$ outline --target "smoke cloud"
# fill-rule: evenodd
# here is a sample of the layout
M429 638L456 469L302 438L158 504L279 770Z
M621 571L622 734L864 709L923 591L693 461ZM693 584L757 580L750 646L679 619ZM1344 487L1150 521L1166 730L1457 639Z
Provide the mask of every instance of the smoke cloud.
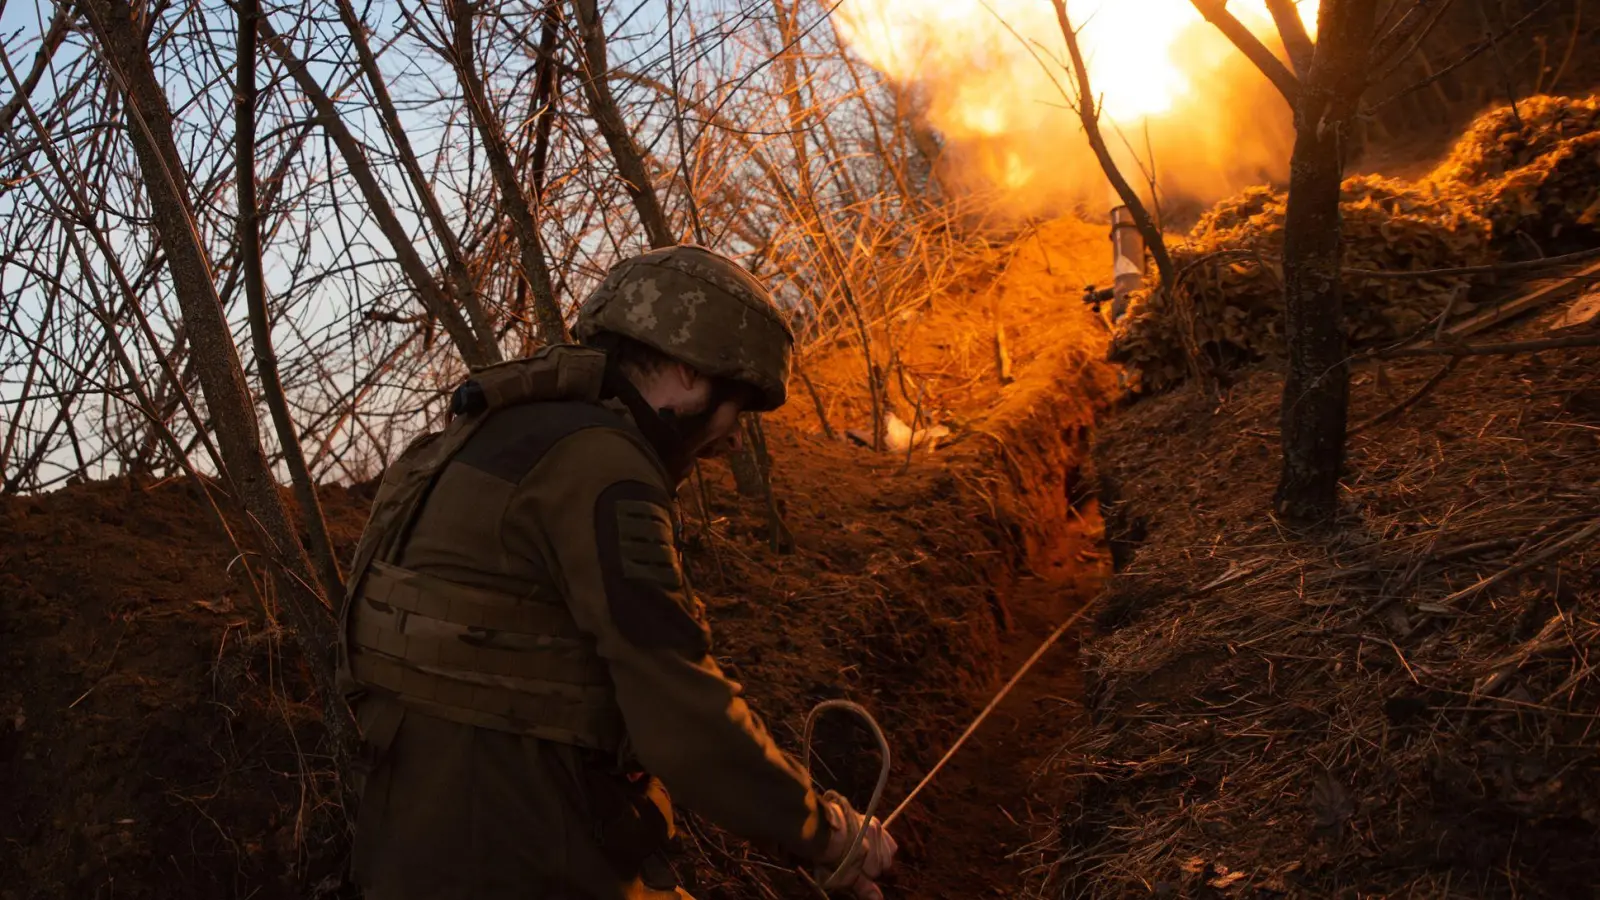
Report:
M945 145L937 169L944 184L953 190L994 195L1008 212L1021 216L1049 216L1080 209L1091 214L1111 206L1109 189L1068 100L1074 95L1065 43L1049 0L947 0L938 4L904 0L844 0L836 14L841 34L869 63L910 90ZM1128 181L1140 185L1153 170L1166 211L1177 216L1248 186L1284 177L1293 141L1291 110L1265 77L1184 0L1082 0L1067 5L1089 67L1092 86L1103 105L1102 129ZM1277 51L1276 33L1262 3L1236 0L1228 8ZM1302 17L1314 24L1315 3L1303 2Z

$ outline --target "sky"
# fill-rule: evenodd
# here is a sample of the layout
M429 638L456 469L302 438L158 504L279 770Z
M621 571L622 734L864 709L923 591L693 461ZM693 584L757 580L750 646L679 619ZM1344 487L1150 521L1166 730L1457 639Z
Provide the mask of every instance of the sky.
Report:
M218 110L226 109L231 91L226 85L212 85L210 97L196 97L197 88L184 77L202 77L231 62L233 37L228 19L217 15L208 26L217 29L218 58L204 75L192 71L163 73L170 105L179 111L180 145L231 155L231 121L223 120L227 130L215 133L191 111L199 100ZM658 36L669 10L665 0L648 0L630 9L622 37L611 46L611 63L640 65L665 51ZM38 40L54 11L50 3L12 1L0 9L0 28L19 78L31 67ZM364 243L375 249L355 255L368 261L391 254L387 243L369 219L353 233L331 221L317 221L308 258L315 265L325 265L345 246ZM404 95L406 79L454 80L437 57L413 46L383 55L382 64L397 95ZM447 133L434 118L436 111L402 102L399 115L424 164L438 151ZM320 290L304 307L297 322L306 332L336 326L352 315L351 299L333 290ZM420 222L404 210L412 205L410 187L393 166L379 172L396 201L396 211L427 261L434 262L436 254ZM18 202L41 203L40 186L48 187L64 202L43 155L35 154L32 160L40 182L33 190L0 190L0 216L15 216ZM135 271L152 235L119 224L107 229L113 246L129 271ZM290 271L294 248L269 244L265 267L269 296L280 296L291 288ZM37 321L44 307L44 295L36 288L18 293L24 275L14 268L0 270L0 290L19 302L25 318ZM376 24L377 42L394 33L398 7L385 0L367 6L366 20ZM0 371L0 421L11 414L21 389L21 371ZM380 145L383 141L375 118L356 104L343 105L356 133ZM87 35L72 35L54 58L53 70L70 69L87 51ZM33 104L42 110L56 101L55 84L48 73L31 96ZM448 217L457 220L461 211L457 193L443 189L437 193ZM233 207L231 177L220 195L211 199L215 208L225 213ZM325 85L334 80L334 65L313 57L312 66ZM336 388L348 388L360 369L348 365L335 374ZM232 317L248 365L248 336L242 331L242 304ZM295 339L286 324L280 322L273 336L280 347L291 346ZM279 11L272 18L279 31L289 31L295 24L289 12ZM320 159L320 135L308 145L307 158ZM318 44L351 55L348 45L324 40ZM214 255L227 241L219 235L209 241ZM158 322L156 328L163 343L171 340L170 332ZM142 343L126 328L124 338L131 348ZM0 102L11 97L9 83L0 89ZM70 459L64 448L53 456L63 464ZM263 110L262 129L271 125L267 110ZM263 177L270 159L256 167ZM372 297L356 297L358 303L371 303ZM86 432L95 430L91 422L83 421ZM151 360L148 348L139 357ZM100 340L91 332L88 342ZM221 4L208 7L215 14Z

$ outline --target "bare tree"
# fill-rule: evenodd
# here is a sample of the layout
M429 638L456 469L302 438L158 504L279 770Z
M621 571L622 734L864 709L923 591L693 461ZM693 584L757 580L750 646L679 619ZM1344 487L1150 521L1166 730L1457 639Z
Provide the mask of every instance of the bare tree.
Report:
M610 149L620 175L637 211L652 248L670 247L677 243L662 207L646 165L644 156L619 110L608 83L609 74L604 27L596 0L572 0L583 53L583 86L595 122Z
M1317 524L1331 521L1337 513L1339 481L1344 465L1349 375L1340 280L1342 233L1340 199L1347 149L1366 82L1378 0L1326 0L1319 13L1318 44L1295 111L1296 140L1292 156L1285 228L1284 269L1288 357L1281 416L1283 466L1274 502L1280 515L1294 524Z
M255 170L256 153L257 43L256 19L260 16L260 0L240 0L238 50L236 67L236 151L239 233L238 244L259 378L308 536L309 549L323 596L335 602L344 595L344 586L322 511L284 392L271 333L272 326L262 269L260 223Z
M90 0L81 6L99 43L104 62L125 103L128 136L143 172L154 220L177 297L197 355L197 370L218 439L227 479L237 499L255 522L259 541L270 558L272 577L323 699L325 724L341 753L354 746L352 721L333 679L334 631L326 599L318 594L315 575L303 549L292 538L295 531L260 444L253 403L212 276L212 268L191 212L190 190L172 133L172 114L154 70L142 27L143 17L123 0Z
M1296 139L1291 159L1283 258L1288 358L1281 412L1282 469L1274 503L1279 516L1296 525L1331 523L1338 511L1339 479L1343 470L1348 409L1349 362L1343 327L1340 275L1342 236L1340 198L1345 164L1357 139L1357 119L1364 93L1375 75L1417 51L1423 38L1437 22L1450 0L1421 0L1391 7L1380 35L1376 0L1324 0L1319 10L1318 37L1308 56L1306 31L1292 3L1276 0L1268 5L1299 78L1228 12L1220 0L1193 0L1195 6L1262 70L1293 107Z
M748 263L782 300L812 361L833 346L859 347L865 365L838 384L836 371L814 364L801 376L824 432L848 417L884 419L894 397L910 412L925 381L897 350L899 320L946 287L991 271L994 252L960 223L980 202L934 193L905 88L882 80L847 55L819 2L785 0L777 17L769 6L670 8L663 23L618 27L656 7L573 7L544 0L484 6L401 3L379 18L350 3L273 5L264 16L250 3L179 6L101 0L0 38L0 48L20 60L0 114L0 422L4 490L33 491L71 480L137 472L213 479L250 514L249 563L268 556L281 603L318 673L334 635L318 597L337 592L338 567L310 515L310 482L370 480L398 447L438 421L463 372L544 336L620 255L688 233ZM301 523L272 480L286 471L309 518ZM233 45L241 17L254 23L259 60L244 36ZM528 256L542 248L546 276Z
M1079 117L1091 147L1102 169L1123 204L1128 207L1136 226L1155 262L1163 285L1176 284L1176 272L1166 247L1164 238L1136 191L1119 170L1099 128L1099 110L1078 40L1069 18L1065 0L1053 0L1059 24L1066 42L1072 64L1076 95L1071 101Z

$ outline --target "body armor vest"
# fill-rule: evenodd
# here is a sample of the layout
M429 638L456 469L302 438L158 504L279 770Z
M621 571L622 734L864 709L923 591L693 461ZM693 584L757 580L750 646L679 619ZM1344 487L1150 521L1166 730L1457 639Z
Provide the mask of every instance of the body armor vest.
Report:
M457 414L445 429L416 439L386 472L356 554L341 615L340 682L348 696L365 690L387 693L408 706L443 719L617 753L624 731L607 669L591 638L578 629L559 587L548 577L515 595L471 586L402 568L399 564L409 532L440 473L497 410L517 404L540 401L600 402L606 354L577 346L555 345L530 358L480 369L456 394L452 408Z

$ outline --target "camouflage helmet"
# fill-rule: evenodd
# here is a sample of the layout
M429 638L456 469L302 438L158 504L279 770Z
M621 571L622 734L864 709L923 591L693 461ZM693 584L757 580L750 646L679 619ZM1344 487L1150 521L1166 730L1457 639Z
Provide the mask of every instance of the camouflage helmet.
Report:
M579 309L575 330L576 339L586 342L604 331L637 340L708 375L742 382L758 389L757 411L773 410L785 403L793 335L767 290L748 272L731 259L696 245L682 245L649 251L616 264Z

